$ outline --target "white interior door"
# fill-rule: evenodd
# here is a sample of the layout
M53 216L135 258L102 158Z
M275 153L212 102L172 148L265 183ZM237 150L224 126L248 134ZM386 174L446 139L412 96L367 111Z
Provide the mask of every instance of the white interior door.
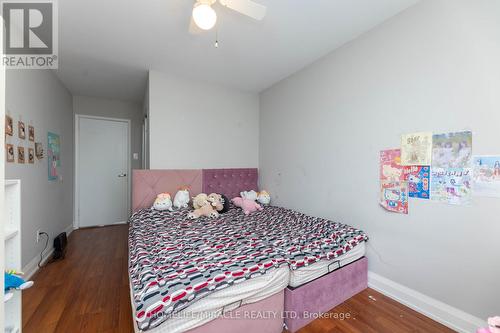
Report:
M130 179L128 154L129 148L129 122L124 120L78 116L77 121L78 130L77 139L77 212L77 220L80 227L107 225L126 222L128 218L129 202L128 192Z

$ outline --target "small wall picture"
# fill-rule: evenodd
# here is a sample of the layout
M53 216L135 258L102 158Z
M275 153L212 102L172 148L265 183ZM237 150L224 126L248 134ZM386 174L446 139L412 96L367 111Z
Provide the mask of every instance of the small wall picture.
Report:
M28 148L28 163L33 164L34 164L35 159L34 150L33 148Z
M26 135L25 130L25 126L24 122L20 121L18 123L18 135L20 139L25 139Z
M36 143L35 144L35 154L38 160L42 159L44 156L43 147L42 143L38 142Z
M13 134L13 118L7 115L5 117L5 134L8 135L12 136Z
M30 141L34 142L35 138L35 130L33 126L29 125L28 128L28 135L29 141Z
M18 163L23 164L25 163L25 151L24 147L18 147Z
M11 163L15 161L14 150L14 146L11 144L6 144L6 161Z

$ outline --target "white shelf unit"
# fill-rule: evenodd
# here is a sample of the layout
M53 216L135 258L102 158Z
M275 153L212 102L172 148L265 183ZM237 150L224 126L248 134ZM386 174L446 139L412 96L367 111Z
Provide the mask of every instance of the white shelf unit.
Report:
M4 228L5 266L6 270L14 269L20 271L21 269L21 180L5 180ZM20 291L14 291L14 296L4 304L5 312L5 325L4 332L12 333L21 332L22 323L21 318L22 297Z

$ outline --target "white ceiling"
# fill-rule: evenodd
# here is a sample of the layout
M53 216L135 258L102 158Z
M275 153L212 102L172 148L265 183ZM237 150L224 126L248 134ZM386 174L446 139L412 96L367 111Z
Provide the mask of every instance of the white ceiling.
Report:
M236 88L241 90L259 92L307 65L412 5L419 0L255 0L267 6L267 16L260 23L215 4L218 16L219 48L214 48L215 31L194 35L187 33L193 0L59 0L59 47L60 59L58 75L73 94L112 98L139 102L143 100L148 68L186 77Z

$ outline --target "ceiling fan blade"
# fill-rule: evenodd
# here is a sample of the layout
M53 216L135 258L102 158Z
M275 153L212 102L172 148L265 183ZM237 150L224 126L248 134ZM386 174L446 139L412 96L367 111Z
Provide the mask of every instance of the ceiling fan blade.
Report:
M261 20L265 17L267 9L265 6L254 2L250 0L219 0L221 4L244 15L248 16L257 20Z
M189 29L188 29L190 34L195 34L193 35L200 34L203 30L198 27L194 21L194 20L191 15L191 17L189 25Z

